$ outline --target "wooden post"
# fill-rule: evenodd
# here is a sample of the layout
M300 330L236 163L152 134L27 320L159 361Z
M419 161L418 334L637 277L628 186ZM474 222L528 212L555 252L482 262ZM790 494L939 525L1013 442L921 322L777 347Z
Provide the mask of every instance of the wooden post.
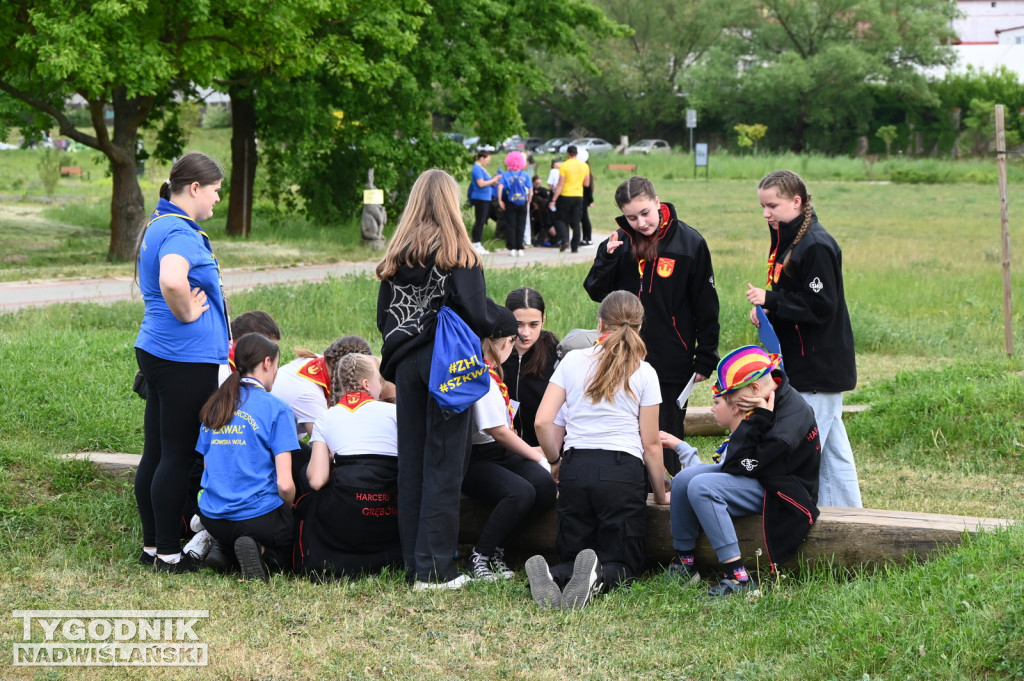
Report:
M1000 197L1000 214L1002 245L1002 257L1004 320L1004 331L1006 351L1009 357L1013 357L1012 306L1011 271L1010 267L1011 259L1008 218L1007 179L1007 171L1006 167L1007 155L1004 120L1004 105L995 105L996 142L998 178Z

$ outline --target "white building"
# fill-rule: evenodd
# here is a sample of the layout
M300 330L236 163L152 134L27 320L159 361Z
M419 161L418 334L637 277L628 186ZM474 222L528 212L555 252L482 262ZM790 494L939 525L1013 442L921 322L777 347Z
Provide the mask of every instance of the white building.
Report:
M966 71L968 66L990 72L1004 65L1024 82L1024 0L958 0L957 5L963 17L953 20L952 27L959 37L953 49L957 57L957 63L948 69L944 68L930 69L927 74L940 78L948 71L959 72Z

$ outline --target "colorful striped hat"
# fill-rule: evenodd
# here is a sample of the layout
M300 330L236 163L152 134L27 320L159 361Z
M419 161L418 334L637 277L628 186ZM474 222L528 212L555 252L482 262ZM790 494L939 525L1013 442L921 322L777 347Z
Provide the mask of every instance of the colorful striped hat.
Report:
M759 346L749 345L735 349L724 357L717 366L717 385L721 387L719 394L725 395L733 392L752 383L766 375L779 366L781 359L780 355L773 353L769 353Z

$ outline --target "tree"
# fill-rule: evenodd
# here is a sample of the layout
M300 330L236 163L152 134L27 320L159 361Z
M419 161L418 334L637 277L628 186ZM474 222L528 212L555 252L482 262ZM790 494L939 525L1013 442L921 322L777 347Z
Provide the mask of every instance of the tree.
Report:
M881 127L876 131L876 136L884 141L886 148L886 158L889 159L891 152L891 145L898 135L898 131L896 125L886 125Z
M553 114L575 126L612 138L620 134L647 136L680 140L685 136L685 110L689 105L682 77L688 68L699 62L730 26L740 22L750 9L751 0L677 0L673 2L656 2L652 0L594 0L608 17L629 30L594 39L593 60L596 70L572 61L555 61L551 76L560 85L531 103L547 117Z
M755 116L769 125L774 139L799 152L812 145L834 151L852 136L866 134L873 103L867 93L867 85L883 81L899 91L906 101L935 101L920 68L951 63L952 56L947 46L954 36L949 24L957 12L955 3L945 0L758 0L758 10L747 24L735 26L730 38L715 48L690 81L697 106L728 118L738 115Z
M136 174L136 143L140 126L156 118L162 107L172 103L174 90L187 90L190 83L209 83L221 65L218 30L208 3L153 3L113 0L97 3L86 0L7 0L0 9L0 90L56 122L62 135L102 152L109 161L112 178L110 259L128 259L133 256L136 238L147 214ZM64 101L75 93L86 101L92 122L93 134L78 130L64 113ZM113 114L112 130L107 128L105 113L109 108Z
M767 126L760 124L746 125L748 124L737 124L734 128L737 134L737 144L741 147L753 147L753 151L756 156L757 150L757 143L764 137L768 130Z
M463 175L471 164L462 146L434 133L435 121L455 122L490 141L523 129L518 107L524 93L535 93L551 86L544 68L546 55L568 55L582 60L588 53L587 35L605 35L613 25L586 0L542 4L525 0L463 2L459 0L434 0L424 12L423 19L409 42L416 48L381 61L372 51L373 76L357 82L335 78L329 69L319 69L298 79L267 81L255 94L260 120L258 131L268 169L267 191L274 198L324 220L354 215L362 206L359 201L367 170L374 167L376 185L401 198L424 168L439 167Z

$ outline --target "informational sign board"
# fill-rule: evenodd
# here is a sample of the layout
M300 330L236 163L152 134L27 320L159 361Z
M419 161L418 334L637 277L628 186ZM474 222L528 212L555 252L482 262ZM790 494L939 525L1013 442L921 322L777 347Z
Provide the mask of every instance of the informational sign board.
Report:
M700 167L708 167L708 143L697 143L695 146L695 166Z
M697 111L694 109L686 109L686 127L691 129L697 127Z
M384 201L383 189L371 189L369 190L364 190L363 203L367 205L383 205Z

